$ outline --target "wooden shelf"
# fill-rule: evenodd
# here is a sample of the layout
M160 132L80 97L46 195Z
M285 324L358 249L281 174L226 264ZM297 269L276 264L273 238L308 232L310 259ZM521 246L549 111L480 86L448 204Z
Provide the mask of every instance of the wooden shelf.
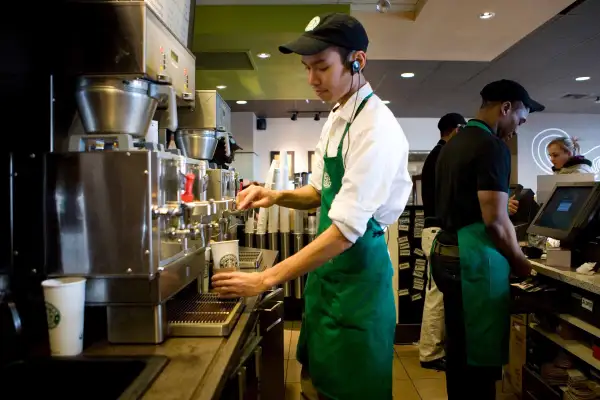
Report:
M556 314L562 320L600 339L600 328L597 327L579 318L569 314Z
M594 368L600 371L600 361L593 357L593 352L590 346L583 341L575 340L566 340L560 337L558 334L549 332L543 329L534 323L530 323L529 327L541 334L576 357L583 361Z

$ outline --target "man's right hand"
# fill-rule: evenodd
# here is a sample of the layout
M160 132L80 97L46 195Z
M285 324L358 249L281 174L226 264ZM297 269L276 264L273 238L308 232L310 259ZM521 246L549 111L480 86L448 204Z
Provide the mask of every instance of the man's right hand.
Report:
M238 193L236 200L237 209L244 210L255 208L268 208L275 204L276 200L276 191L270 190L260 186L252 185Z
M517 213L519 206L519 201L515 199L515 197L514 195L510 197L508 207L509 215L511 216Z
M532 265L528 259L523 255L523 256L518 258L516 261L511 267L513 274L520 277L527 277L531 275Z

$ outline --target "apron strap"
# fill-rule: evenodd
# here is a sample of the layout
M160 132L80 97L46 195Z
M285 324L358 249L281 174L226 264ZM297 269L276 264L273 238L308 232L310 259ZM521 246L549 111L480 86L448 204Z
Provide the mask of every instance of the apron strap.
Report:
M493 132L489 126L479 120L471 119L467 124L466 126L472 126L477 127L487 132L488 133L493 135Z
M344 139L349 131L351 125L363 109L366 104L370 98L371 98L374 93L375 92L372 92L364 98L358 107L351 120L347 122L341 139L338 146L338 152L342 148ZM329 134L325 150L325 156L328 156L327 155L330 136Z

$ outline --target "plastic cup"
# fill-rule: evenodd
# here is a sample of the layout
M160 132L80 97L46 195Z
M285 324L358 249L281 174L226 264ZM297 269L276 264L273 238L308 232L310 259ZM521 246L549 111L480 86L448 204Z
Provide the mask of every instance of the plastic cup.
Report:
M211 243L211 247L213 264L213 274L224 272L233 272L239 270L239 240L233 240L231 241L224 241Z
M86 279L79 277L67 277L63 278L44 280L42 284L46 308L51 354L55 356L73 356L81 354L83 346L84 312Z

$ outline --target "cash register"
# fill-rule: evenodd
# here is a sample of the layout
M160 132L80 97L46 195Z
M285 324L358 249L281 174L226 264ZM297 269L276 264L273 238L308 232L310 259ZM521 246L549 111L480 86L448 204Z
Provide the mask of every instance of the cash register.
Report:
M576 268L587 262L597 262L600 266L600 183L592 182L559 182L555 186L547 201L540 209L527 230L528 233L560 240L561 247L548 252L546 262L549 266Z

